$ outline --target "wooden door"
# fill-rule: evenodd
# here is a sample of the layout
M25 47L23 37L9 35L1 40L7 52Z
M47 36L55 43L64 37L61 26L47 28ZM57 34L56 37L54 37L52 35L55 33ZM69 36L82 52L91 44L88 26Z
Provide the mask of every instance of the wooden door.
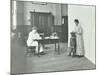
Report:
M62 25L62 41L64 42L68 42L68 16L64 16L62 17L64 21L64 23Z

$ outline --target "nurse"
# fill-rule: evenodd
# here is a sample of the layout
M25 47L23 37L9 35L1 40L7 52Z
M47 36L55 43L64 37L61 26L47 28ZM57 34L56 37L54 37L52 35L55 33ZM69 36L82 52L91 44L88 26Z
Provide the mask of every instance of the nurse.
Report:
M74 31L76 34L76 55L80 57L84 56L84 49L83 36L83 30L80 24L78 19L76 19L74 20L75 26Z

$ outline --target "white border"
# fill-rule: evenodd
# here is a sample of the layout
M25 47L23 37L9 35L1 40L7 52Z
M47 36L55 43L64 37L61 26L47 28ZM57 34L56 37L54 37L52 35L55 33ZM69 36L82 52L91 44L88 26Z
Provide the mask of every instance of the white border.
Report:
M10 34L9 36L10 32L10 0L1 0L0 5L0 10L1 8L0 13L0 75L9 75L10 69ZM41 74L42 75L48 75L46 74L51 75L67 75L65 74L70 75L89 75L87 74L92 75L99 75L100 65L100 49L99 45L100 47L100 41L99 43L100 39L100 21L99 23L100 19L100 9L99 11L100 7L100 3L99 0L32 0L34 1L38 1L51 2L64 3L79 4L92 5L96 5L96 10L97 8L96 15L97 15L96 18L96 36L97 34L96 38L97 42L96 40L96 50L97 58L96 62L97 66L97 70L81 71L73 71L67 72L69 71L65 72L61 72L49 73L41 73ZM34 74L35 75L40 75L40 74Z

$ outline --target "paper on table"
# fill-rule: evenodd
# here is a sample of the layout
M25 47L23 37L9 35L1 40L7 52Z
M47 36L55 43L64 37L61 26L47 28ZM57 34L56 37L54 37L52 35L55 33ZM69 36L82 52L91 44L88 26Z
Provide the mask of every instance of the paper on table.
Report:
M52 36L49 38L54 39L58 39L58 37L56 36Z
M45 37L45 39L50 39L50 37Z
M51 36L49 37L45 37L45 39L58 39L60 37L55 36Z

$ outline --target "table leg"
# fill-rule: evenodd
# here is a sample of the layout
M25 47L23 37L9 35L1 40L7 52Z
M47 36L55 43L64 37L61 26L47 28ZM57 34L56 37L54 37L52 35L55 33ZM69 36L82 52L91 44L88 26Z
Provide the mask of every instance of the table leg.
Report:
M39 54L40 50L40 43L38 41L38 57L40 57L40 52Z
M59 44L60 44L58 40L58 53L59 55L60 53L60 45Z
M55 52L56 50L56 42L55 44Z

